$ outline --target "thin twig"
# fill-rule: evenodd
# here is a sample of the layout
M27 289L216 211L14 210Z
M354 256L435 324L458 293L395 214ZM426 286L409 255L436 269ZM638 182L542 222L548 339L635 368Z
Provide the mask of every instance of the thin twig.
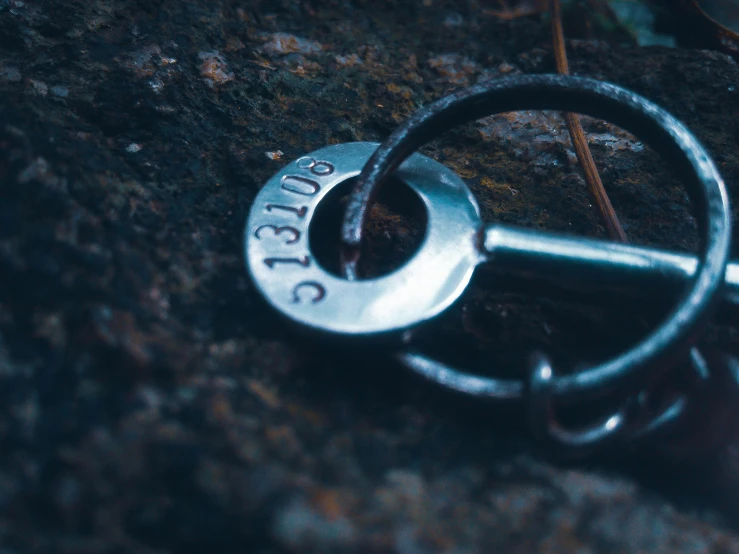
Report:
M588 189L610 238L622 242L627 242L627 237L612 206L601 180L585 136L579 117L575 114L565 112L564 116L578 160L583 169ZM553 47L557 72L565 75L569 74L569 69L565 47L560 5L560 0L550 0L550 10L552 22Z

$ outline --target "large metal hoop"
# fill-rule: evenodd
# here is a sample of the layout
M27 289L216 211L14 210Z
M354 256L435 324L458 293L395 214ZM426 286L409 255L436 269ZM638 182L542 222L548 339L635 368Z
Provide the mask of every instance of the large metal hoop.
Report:
M603 363L574 374L557 376L548 384L553 399L566 402L602 395L624 387L634 392L643 382L650 382L688 353L710 316L721 291L730 248L731 228L729 202L724 183L708 153L684 125L660 107L640 96L615 85L585 78L556 75L532 75L506 78L482 83L450 95L417 112L378 148L362 170L349 200L342 230L343 258L342 263L346 276L355 275L364 225L377 190L412 152L450 128L493 114L524 109L549 109L581 113L611 121L636 134L669 159L685 179L691 201L696 205L701 242L699 265L691 285L684 293L679 304L667 317L661 326L628 351ZM485 390L482 382L470 385L475 378L447 367L442 371L426 371L424 375L443 384L453 383ZM524 383L489 382L487 390L497 397L523 395ZM433 361L414 354L410 369L429 368Z

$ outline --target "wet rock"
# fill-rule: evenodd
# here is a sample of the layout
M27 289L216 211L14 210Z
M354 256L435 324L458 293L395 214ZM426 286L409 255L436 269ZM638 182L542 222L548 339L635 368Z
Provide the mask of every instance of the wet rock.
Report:
M421 385L381 357L349 354L295 333L263 302L244 269L242 245L244 220L259 188L283 164L315 148L348 140L380 141L415 110L459 86L517 73L553 71L548 22L535 16L503 21L475 2L426 1L326 2L193 0L0 2L0 545L11 552L433 552L739 552L735 521L736 489L705 477L738 474L735 448L723 451L723 473L643 458L593 460L588 466L558 467L533 450L518 415L500 415ZM507 293L482 281L418 341L419 348L478 371L517 377L531 348L542 347L564 366L614 355L643 335L658 315L620 298L597 298L589 303ZM525 112L497 116L451 130L423 150L455 171L473 188L485 219L589 235L601 234L559 115ZM700 51L612 47L568 30L579 42L568 42L572 72L613 81L645 95L683 119L716 158L732 197L739 196L738 66L726 56ZM585 130L612 202L633 241L677 249L694 248L696 234L682 184L641 140L605 123L584 118ZM390 190L373 214L366 254L370 271L382 272L401 262L424 236L422 226ZM710 339L727 349L737 345L736 321L716 326Z
M49 88L47 84L43 82L34 80L30 80L30 84L33 91L37 94L41 96L47 96Z
M212 87L222 85L234 79L234 74L229 71L229 67L224 57L217 51L202 52L197 55L202 62L200 66L200 73L204 80Z
M66 87L58 86L59 85L51 87L50 92L55 96L61 98L65 98L69 95L69 91Z
M511 148L517 156L523 157L535 165L545 167L565 162L573 166L577 166L577 160L565 122L560 113L523 111L496 115L482 119L478 124L478 129L484 138ZM612 156L619 152L626 150L637 153L644 151L645 145L631 134L615 126L586 117L581 117L581 122L586 133L589 144L599 148L608 156Z
M357 54L351 54L349 55L336 56L336 62L339 66L346 67L352 67L362 63L361 60Z
M2 66L0 69L0 79L10 82L17 82L21 80L22 76L20 72L16 67L10 66Z
M305 54L318 53L323 49L320 43L302 38L286 33L274 33L267 36L265 42L262 46L262 50L266 53L271 54L287 54L296 53Z
M277 514L273 532L278 542L291 549L299 550L308 549L346 548L357 545L357 533L350 521L339 516L328 518L311 507L303 500L295 499Z
M471 81L471 77L479 71L479 66L473 61L463 56L456 54L444 54L428 59L429 66L436 70L444 79L456 85L468 85Z

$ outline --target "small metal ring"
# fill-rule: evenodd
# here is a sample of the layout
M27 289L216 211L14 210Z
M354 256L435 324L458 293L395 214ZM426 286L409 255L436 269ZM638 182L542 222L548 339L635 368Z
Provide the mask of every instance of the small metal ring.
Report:
M624 387L637 391L643 382L653 380L685 355L710 317L721 289L728 258L731 234L729 201L722 178L707 152L684 125L660 107L640 96L615 85L585 78L557 75L531 75L504 78L475 85L448 96L417 112L394 132L374 153L361 172L348 203L344 219L341 238L345 253L342 262L345 272L356 266L364 225L377 190L412 152L452 127L497 113L528 109L560 110L581 113L613 122L643 139L674 162L675 168L687 176L688 194L699 209L697 214L702 246L699 265L691 286L685 291L678 306L670 313L662 325L630 350L601 364L575 374L558 376L552 384L552 394L560 401L570 401L602 395Z
M736 414L736 395L739 390L739 358L727 353L713 350L694 348L691 352L690 366L695 376L689 391L680 392L658 415L649 415L648 419L629 424L623 435L623 443L631 447L644 448L667 455L672 459L693 460L713 453L722 448L733 433L732 423Z
M625 434L624 442L631 444L640 444L648 440L652 442L668 436L685 421L688 416L691 404L694 400L694 393L689 394L682 392L678 393L662 410L655 414L650 414L646 406L649 396L649 392L643 389L633 400L637 409L642 416L641 421L631 422ZM697 382L704 386L711 380L711 370L704 356L697 347L693 347L690 352L690 366L696 378ZM648 417L645 421L643 417L645 413Z
M522 401L526 387L523 381L480 376L460 371L416 351L409 350L394 353L394 357L399 363L425 379L447 388L470 396L499 401Z
M576 431L566 429L557 421L554 411L553 391L556 380L550 360L544 354L536 353L531 357L531 369L529 383L529 396L527 406L529 424L537 444L548 446L548 450L561 458L577 458L586 456L594 451L618 440L626 428L627 420L628 404L624 405L617 413L609 416L595 424Z

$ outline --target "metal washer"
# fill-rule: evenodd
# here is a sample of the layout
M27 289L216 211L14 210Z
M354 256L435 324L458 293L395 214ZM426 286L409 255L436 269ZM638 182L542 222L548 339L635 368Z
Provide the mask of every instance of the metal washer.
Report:
M436 316L454 302L465 289L480 258L475 243L475 234L481 224L478 206L471 192L457 175L443 165L421 154L412 154L398 169L396 177L406 183L420 198L427 212L426 234L417 253L400 268L380 278L357 281L350 281L331 274L317 263L310 249L310 230L316 207L332 189L358 175L379 144L358 142L330 146L313 152L292 162L271 178L257 195L249 214L244 237L247 268L255 285L271 305L288 318L313 329L333 334L363 336L404 331Z

